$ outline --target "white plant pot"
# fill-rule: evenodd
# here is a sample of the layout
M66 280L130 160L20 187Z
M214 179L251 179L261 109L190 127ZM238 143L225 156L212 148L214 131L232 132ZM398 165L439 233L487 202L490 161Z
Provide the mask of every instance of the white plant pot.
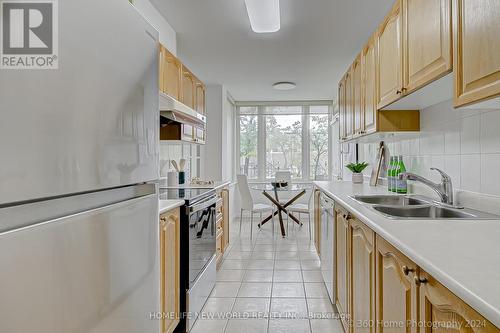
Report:
M364 178L363 173L353 173L352 176L352 182L355 184L362 184L364 182Z

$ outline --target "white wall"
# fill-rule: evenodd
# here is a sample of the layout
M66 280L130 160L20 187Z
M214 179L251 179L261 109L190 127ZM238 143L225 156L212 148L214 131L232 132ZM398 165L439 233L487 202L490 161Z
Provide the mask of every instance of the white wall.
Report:
M403 155L406 167L411 171L438 182L441 178L436 172L430 171L430 167L436 167L442 169L451 176L455 189L500 197L500 110L466 110L454 109L451 101L446 101L421 111L421 133L412 138L395 138L387 142L391 155ZM360 160L372 161L376 153L378 143L360 145Z
M166 20L152 4L149 0L133 0L134 5L137 9L146 19L149 23L159 31L159 35L160 41L169 51L175 55L177 54L177 44L176 33L174 30Z
M234 162L234 120L235 118L233 105L229 102L227 89L223 85L215 84L206 86L207 138L206 144L202 148L202 158L205 163L202 174L204 178L214 180L234 180L233 170Z

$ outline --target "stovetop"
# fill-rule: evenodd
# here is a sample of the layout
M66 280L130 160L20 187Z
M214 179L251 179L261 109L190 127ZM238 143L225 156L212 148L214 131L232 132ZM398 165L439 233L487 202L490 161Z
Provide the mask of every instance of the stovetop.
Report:
M166 188L161 188L160 191L160 200L182 199L185 200L186 205L190 205L206 197L211 195L215 195L215 189L189 188L185 189L173 188L172 189Z

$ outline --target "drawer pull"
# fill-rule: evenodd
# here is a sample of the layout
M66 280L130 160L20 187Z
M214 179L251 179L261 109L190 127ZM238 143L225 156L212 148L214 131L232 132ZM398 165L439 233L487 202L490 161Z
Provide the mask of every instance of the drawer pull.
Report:
M429 281L425 278L423 278L416 276L415 276L414 280L416 285L419 286L419 285L427 283Z
M415 272L415 269L411 268L407 267L409 266L404 265L403 267L402 265L402 271L405 276L408 276L410 272Z

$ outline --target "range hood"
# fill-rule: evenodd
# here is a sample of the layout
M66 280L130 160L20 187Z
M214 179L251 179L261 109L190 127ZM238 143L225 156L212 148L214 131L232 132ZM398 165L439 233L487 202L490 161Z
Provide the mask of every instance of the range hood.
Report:
M204 129L206 125L206 117L184 104L180 102L168 95L164 93L160 92L159 101L160 113L160 117L164 118L167 122L171 122L185 124L194 126L200 128Z

